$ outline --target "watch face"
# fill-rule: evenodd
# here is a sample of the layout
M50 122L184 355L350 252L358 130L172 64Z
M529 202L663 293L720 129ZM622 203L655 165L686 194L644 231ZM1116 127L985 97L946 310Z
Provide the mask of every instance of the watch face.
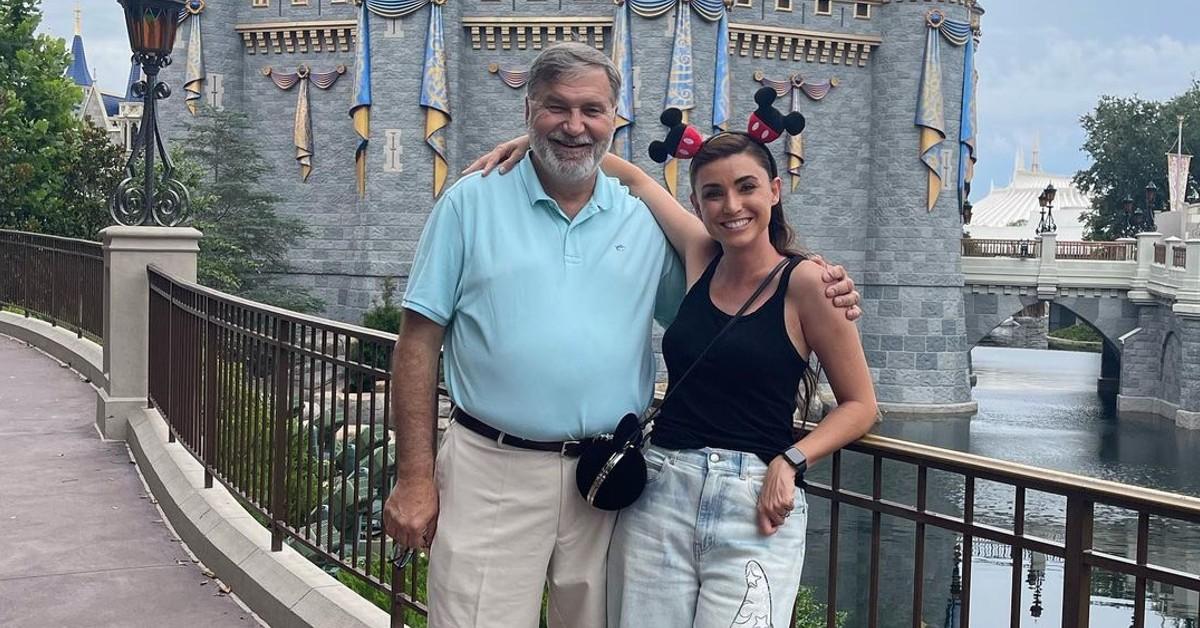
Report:
M795 467L801 467L806 466L806 458L803 453L794 447L792 447L785 451L785 458Z

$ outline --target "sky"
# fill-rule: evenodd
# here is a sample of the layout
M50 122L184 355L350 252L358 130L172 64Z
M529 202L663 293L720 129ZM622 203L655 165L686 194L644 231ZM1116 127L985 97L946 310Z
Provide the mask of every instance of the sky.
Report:
M1009 182L1017 148L1025 149L1027 166L1034 138L1039 138L1041 169L1058 174L1071 174L1090 165L1086 154L1079 150L1085 140L1078 119L1093 109L1100 95L1139 96L1150 99L1164 99L1183 92L1200 74L1200 3L1196 0L980 0L986 11L982 23L983 36L977 56L978 84L978 157L972 200L985 196L992 182L1001 187ZM40 31L69 39L74 33L74 7L82 7L84 39L88 60L104 91L123 94L129 67L129 48L118 0L42 0L44 18ZM1200 124L1199 111L1193 124Z

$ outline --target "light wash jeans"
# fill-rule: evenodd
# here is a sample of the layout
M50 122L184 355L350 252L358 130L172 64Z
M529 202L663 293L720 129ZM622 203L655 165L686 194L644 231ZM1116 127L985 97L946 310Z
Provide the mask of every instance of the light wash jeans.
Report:
M720 449L668 450L649 444L645 449L649 477L644 494L637 502L619 513L610 548L608 566L608 627L613 628L739 628L743 627L788 628L797 592L805 550L807 504L802 490L796 489L795 510L775 535L765 536L757 529L756 504L767 466L754 454Z

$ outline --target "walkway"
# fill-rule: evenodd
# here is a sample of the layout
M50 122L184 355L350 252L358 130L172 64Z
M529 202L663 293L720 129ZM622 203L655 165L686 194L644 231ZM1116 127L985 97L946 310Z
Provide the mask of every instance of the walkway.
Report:
M149 498L123 442L101 441L94 427L95 392L75 374L40 352L0 334L0 626L156 627L160 626L255 627L258 621L224 592L194 564L162 520L162 516Z

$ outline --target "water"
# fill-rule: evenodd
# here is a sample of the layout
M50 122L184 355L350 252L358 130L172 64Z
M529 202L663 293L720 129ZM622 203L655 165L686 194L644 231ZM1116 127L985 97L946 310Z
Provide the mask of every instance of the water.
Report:
M973 419L892 420L881 423L875 431L881 435L1025 464L1200 497L1200 432L1183 430L1160 418L1117 420L1112 408L1095 394L1101 359L1099 354L979 347L971 352L978 383L973 393L980 411ZM911 626L914 525L884 516L881 558L880 625L887 627ZM842 508L840 532L838 607L850 612L846 626L865 626L870 550L871 515L854 508ZM976 540L972 554L971 626L978 628L1008 627L1012 565L1008 547ZM1057 558L1027 554L1021 564L1022 626L1061 626L1062 564ZM955 573L956 535L927 528L922 618L928 627L946 626L947 609L954 605L950 587ZM1150 562L1194 573L1200 571L1200 527L1151 519ZM1093 570L1090 625L1097 628L1126 628L1132 624L1134 579ZM1148 587L1146 626L1200 628L1199 594L1151 582ZM1105 552L1133 558L1138 520L1130 511L1097 506L1094 544ZM810 502L809 544L804 581L823 600L826 592L828 509L826 501L813 497ZM1064 538L1065 499L1030 491L1027 496L1026 532L1056 540ZM1013 490L997 484L976 482L975 514L977 521L1012 530ZM960 516L964 491L961 476L929 472L929 509ZM885 463L883 497L911 505L915 503L916 471L908 465ZM845 458L843 486L870 495L871 466L868 458L852 453ZM828 464L821 464L812 474L813 481L827 482Z

